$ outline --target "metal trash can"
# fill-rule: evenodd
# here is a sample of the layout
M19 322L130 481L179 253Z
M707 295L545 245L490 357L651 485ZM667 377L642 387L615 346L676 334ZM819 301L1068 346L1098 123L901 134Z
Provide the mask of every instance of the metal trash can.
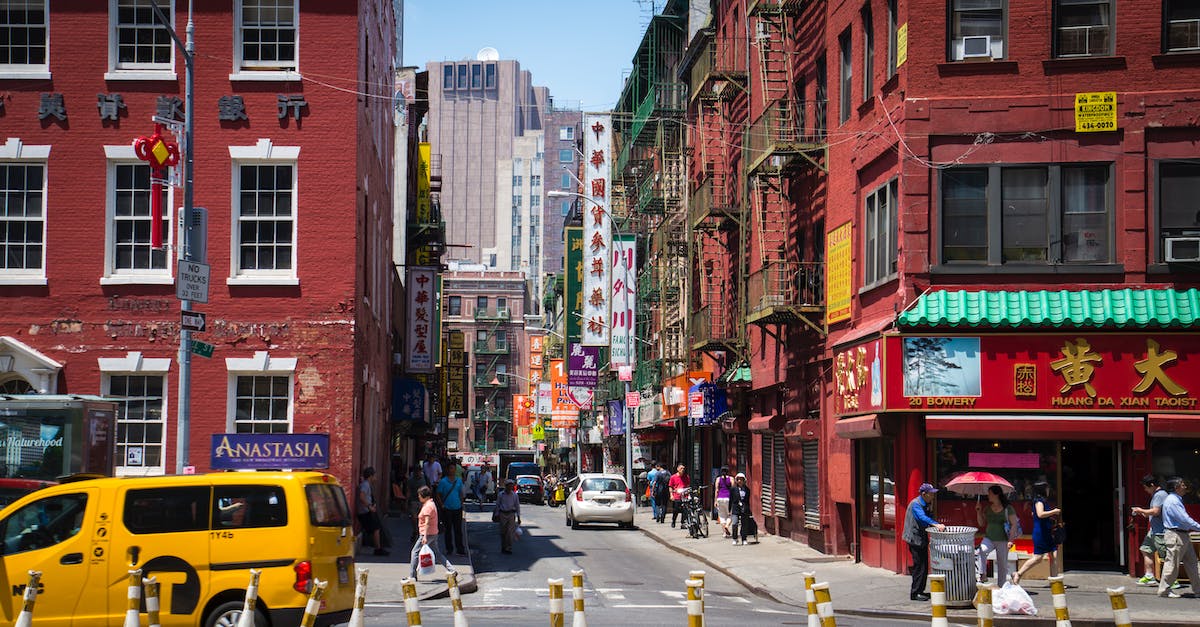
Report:
M978 532L975 527L963 526L947 526L944 531L928 528L931 573L945 575L946 580L947 607L970 607L976 591L974 535Z

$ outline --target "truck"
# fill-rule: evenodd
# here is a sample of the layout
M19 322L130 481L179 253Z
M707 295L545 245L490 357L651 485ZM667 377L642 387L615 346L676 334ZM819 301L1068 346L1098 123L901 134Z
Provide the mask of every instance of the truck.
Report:
M498 451L499 461L499 471L497 477L502 480L509 477L508 468L514 462L519 463L536 464L536 451L525 449L505 449ZM532 472L528 474L536 474Z

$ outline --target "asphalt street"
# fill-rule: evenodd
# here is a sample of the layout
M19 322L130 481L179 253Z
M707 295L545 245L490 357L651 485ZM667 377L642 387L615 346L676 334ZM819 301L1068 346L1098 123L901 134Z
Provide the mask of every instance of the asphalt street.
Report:
M573 569L585 570L585 613L589 627L640 625L684 625L687 621L685 605L687 571L705 567L655 542L636 529L622 530L613 525L584 525L576 531L566 526L563 509L523 504L523 535L511 555L500 554L496 526L490 522L490 513L470 511L467 516L479 591L463 597L464 611L471 625L532 625L549 623L547 578L563 578L567 626L572 624L570 576ZM780 604L763 598L710 568L706 574L706 625L807 625L804 609ZM405 610L401 604L368 604L366 624L378 626L406 625ZM448 598L422 603L423 625L452 625L453 619ZM839 616L838 624L847 626L904 625L901 621ZM757 546L746 546L746 559L754 559ZM927 624L927 620L910 624Z

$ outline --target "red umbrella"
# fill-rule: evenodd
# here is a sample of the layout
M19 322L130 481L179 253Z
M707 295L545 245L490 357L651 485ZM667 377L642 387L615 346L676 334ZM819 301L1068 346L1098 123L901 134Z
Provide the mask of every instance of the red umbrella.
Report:
M950 490L960 494L972 496L984 496L992 485L998 485L1006 492L1012 492L1014 489L1010 482L993 473L981 471L967 471L948 481L945 487Z

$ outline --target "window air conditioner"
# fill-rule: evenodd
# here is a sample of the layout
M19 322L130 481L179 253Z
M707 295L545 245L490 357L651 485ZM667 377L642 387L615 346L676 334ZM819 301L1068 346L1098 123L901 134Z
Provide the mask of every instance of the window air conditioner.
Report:
M962 59L991 58L991 40L990 36L970 36L962 38Z
M1165 258L1167 262L1200 262L1200 237L1168 237L1164 239Z

